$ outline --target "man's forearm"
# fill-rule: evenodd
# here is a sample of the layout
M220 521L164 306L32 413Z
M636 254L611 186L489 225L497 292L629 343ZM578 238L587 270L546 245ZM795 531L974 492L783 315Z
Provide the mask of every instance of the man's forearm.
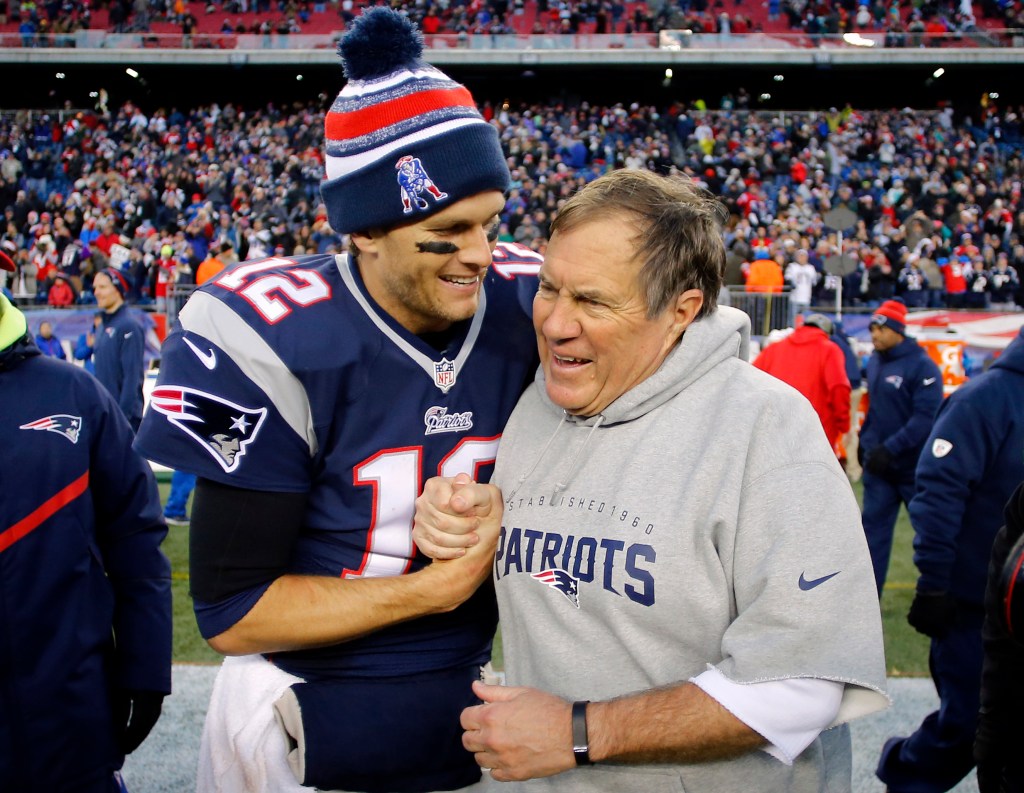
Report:
M723 707L718 702L691 682L666 688L653 690L610 701L591 703L586 710L591 760L625 763L687 763L704 762L739 756L765 745L766 740Z
M483 579L466 565L448 570L442 567L463 561L437 562L417 573L395 577L346 579L325 576L285 575L276 579L248 613L230 628L208 640L213 649L226 655L278 652L325 646L352 640L389 626L420 617L452 610L469 597Z

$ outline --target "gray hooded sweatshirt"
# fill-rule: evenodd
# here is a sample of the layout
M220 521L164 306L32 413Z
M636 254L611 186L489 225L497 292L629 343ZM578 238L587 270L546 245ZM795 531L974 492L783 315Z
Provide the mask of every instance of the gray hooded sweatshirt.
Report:
M684 765L596 765L502 789L531 791L758 792L850 790L849 728L838 725L888 706L880 613L858 505L810 403L795 390L748 364L749 320L742 312L724 307L692 324L659 370L593 417L571 417L548 400L543 373L522 397L502 436L494 479L506 498L502 532L494 567L508 684L537 687L571 700L601 700L686 681L712 666L737 684L812 677L846 684L838 717L790 766L759 750L733 760Z

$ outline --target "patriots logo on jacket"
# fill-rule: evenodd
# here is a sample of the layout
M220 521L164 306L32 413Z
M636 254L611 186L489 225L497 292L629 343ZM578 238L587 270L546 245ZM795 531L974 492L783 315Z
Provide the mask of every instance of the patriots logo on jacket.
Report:
M564 571L559 569L551 569L536 573L531 574L531 577L552 588L557 590L567 597L570 601L577 609L579 608L578 591L578 580L574 578Z
M899 388L900 390L903 380L902 376L898 375L890 375L885 378L885 382L889 383L891 385L898 390Z
M57 433L66 438L74 444L78 441L82 425L81 417L64 414L55 414L21 425L18 429L29 430L43 430Z
M230 473L237 469L248 445L255 440L267 414L267 408L246 408L215 395L182 386L164 385L153 389L150 401L151 407L167 416L170 422L190 436L211 454L225 472Z

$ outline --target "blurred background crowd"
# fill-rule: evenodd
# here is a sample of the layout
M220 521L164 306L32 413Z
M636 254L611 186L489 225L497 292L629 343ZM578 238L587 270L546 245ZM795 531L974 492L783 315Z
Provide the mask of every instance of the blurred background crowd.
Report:
M728 284L743 285L753 262L770 262L783 274L792 263L814 267L812 293L800 303L833 304L840 289L844 305L870 307L898 295L911 307L1016 308L1022 304L1019 274L1024 266L1024 206L1021 202L1021 109L984 100L973 113L955 116L951 108L928 111L860 111L849 107L785 113L753 109L741 88L710 109L700 100L665 106L573 103L484 105L483 112L499 129L514 181L502 217L500 237L544 252L551 215L576 188L611 168L639 168L687 174L720 196L730 210ZM233 104L160 108L150 113L128 101L116 107L74 112L17 111L0 114L0 243L18 265L3 284L20 303L59 306L91 303L91 275L111 263L129 276L132 303L160 308L170 285L194 283L202 275L239 260L343 251L348 242L330 228L318 191L323 174L324 108L312 103L244 107Z

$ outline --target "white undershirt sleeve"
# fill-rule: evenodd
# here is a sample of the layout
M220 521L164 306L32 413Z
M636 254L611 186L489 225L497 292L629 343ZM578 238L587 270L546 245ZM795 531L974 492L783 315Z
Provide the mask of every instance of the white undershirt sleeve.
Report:
M731 681L716 668L710 667L706 671L690 680L753 730L764 737L770 743L762 749L788 766L825 729L834 721L838 714L845 685L839 682L818 678L798 678L742 684Z

